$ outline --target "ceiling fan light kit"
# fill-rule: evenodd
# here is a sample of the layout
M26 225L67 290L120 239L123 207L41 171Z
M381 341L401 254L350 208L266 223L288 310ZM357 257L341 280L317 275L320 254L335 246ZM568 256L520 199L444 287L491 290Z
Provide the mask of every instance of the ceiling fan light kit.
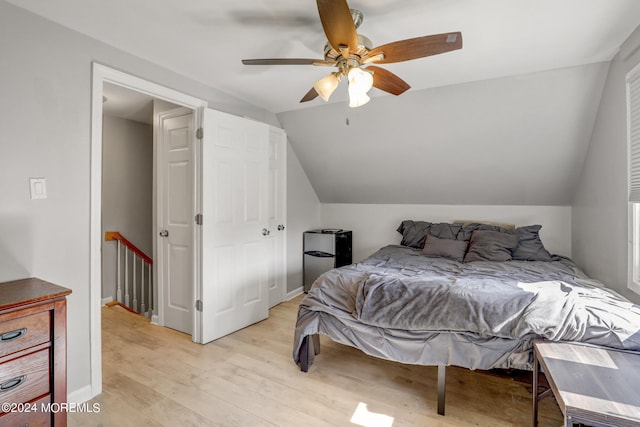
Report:
M349 107L353 108L362 106L369 102L370 98L365 91L363 92L353 89L351 84L348 89L349 97Z
M341 73L337 72L328 75L323 78L315 83L313 87L321 98L325 101L328 101L331 95L335 90L340 82L341 78Z
M361 106L369 102L370 98L367 93L373 86L373 76L369 71L357 67L349 69L348 76L348 80L349 84L348 89L349 97L350 101L349 106L353 108Z
M340 83L342 76L346 76L348 81L349 107L357 107L365 104L371 99L366 93L373 87L398 96L411 87L399 77L386 69L368 64L382 64L406 61L439 54L462 48L462 36L460 32L447 33L420 37L398 41L375 47L367 37L356 32L363 21L363 14L358 10L350 9L345 0L317 0L318 11L323 28L328 41L324 49L324 59L288 58L250 59L241 61L246 65L308 65L337 67L339 71L333 72L316 82L299 102L308 102L319 96L326 102Z

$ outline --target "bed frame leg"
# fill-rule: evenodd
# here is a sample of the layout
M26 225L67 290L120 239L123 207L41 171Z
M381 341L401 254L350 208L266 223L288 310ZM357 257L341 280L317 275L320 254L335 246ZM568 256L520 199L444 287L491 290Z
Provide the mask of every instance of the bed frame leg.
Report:
M446 377L446 365L438 365L438 381L437 379L438 384L437 413L443 416L445 415L445 399Z
M315 334L311 336L313 341L313 343L314 355L318 355L320 352L320 341L319 334Z
M300 368L302 372L308 372L309 368L312 364L314 360L316 355L320 353L320 341L318 333L313 335L309 335L304 337L300 349L299 354Z

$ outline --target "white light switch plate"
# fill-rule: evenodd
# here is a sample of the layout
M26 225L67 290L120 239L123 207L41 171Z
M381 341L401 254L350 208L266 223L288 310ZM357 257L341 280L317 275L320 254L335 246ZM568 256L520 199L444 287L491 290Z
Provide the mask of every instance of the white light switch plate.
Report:
M46 178L29 178L30 186L30 193L31 199L47 199L46 184Z

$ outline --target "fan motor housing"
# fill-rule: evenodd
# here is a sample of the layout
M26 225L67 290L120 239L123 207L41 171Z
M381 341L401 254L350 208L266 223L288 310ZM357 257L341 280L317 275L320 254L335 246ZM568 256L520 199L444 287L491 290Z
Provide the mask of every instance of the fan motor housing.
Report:
M352 53L360 57L366 56L371 49L373 49L373 44L369 38L361 34L357 34L358 40L358 48ZM337 60L342 54L331 46L329 42L327 42L324 47L324 56L325 60Z

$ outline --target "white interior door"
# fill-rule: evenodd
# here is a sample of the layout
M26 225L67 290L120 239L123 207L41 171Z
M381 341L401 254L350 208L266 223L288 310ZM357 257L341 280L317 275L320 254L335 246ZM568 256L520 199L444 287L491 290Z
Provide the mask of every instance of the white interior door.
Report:
M267 260L269 255L267 238L268 220L268 125L213 110L205 109L203 115L204 138L202 144L202 205L203 223L201 229L202 312L199 324L202 330L200 336L203 344L264 319L268 317Z
M268 274L269 308L274 306L284 301L287 287L286 266L286 160L286 133L281 129L270 126L269 137L268 206L269 233L268 237L269 253Z
M192 110L185 108L179 108L159 114L158 145L159 164L158 177L158 252L158 287L161 293L159 300L162 310L161 320L163 325L189 334L192 333L193 318L192 309L194 303L193 290L194 286L193 261L194 193L194 119Z

